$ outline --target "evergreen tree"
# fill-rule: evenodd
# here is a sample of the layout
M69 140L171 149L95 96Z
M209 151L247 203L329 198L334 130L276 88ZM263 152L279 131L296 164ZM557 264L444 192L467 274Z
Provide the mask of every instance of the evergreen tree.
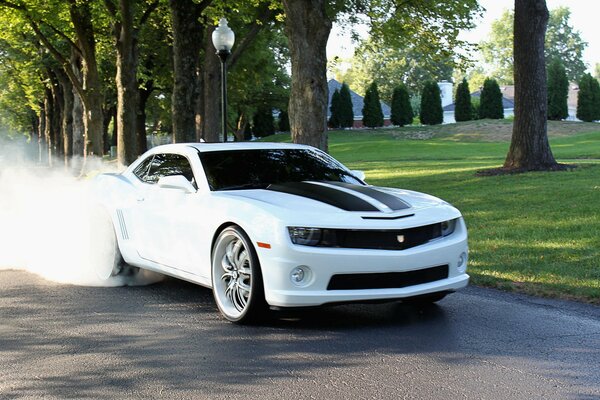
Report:
M597 120L600 120L600 86L597 80L588 73L582 77L579 83L577 114L576 113L577 118L583 121L590 122Z
M480 97L480 118L499 119L504 119L504 114L502 100L502 94L496 80L491 78L486 78Z
M547 71L548 89L548 120L561 120L568 117L568 106L567 102L569 87L569 83L564 66L562 64L559 59L554 59L550 64Z
M412 123L414 115L410 102L409 94L405 84L401 84L394 89L392 97L391 112L391 123L395 125L404 126Z
M422 124L431 125L441 124L443 121L443 111L441 103L441 93L438 84L433 81L427 81L424 86L421 97L420 118Z
M376 82L373 82L369 87L366 92L364 99L364 106L362 110L363 116L363 125L367 127L374 128L383 126L384 121L383 114L381 107L378 90Z
M330 113L329 126L332 128L336 129L341 126L340 117L340 91L336 88L331 99L330 109Z
M454 115L457 122L468 121L472 119L472 105L470 92L467 80L463 78L462 82L457 86Z
M278 128L280 132L289 132L290 130L289 117L287 111L283 110L282 110L279 115L278 120Z
M253 125L252 129L254 136L259 138L264 137L271 135L275 133L274 120L271 108L267 107L260 107L254 115L253 120Z
M340 123L342 128L349 128L353 127L354 119L353 106L349 86L345 83L343 83L340 92Z

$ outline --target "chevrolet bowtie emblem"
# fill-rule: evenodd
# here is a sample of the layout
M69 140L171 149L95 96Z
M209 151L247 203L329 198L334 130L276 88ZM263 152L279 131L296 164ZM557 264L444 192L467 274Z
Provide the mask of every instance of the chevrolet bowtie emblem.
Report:
M405 239L404 236L405 235L397 235L397 240L399 243L403 243Z

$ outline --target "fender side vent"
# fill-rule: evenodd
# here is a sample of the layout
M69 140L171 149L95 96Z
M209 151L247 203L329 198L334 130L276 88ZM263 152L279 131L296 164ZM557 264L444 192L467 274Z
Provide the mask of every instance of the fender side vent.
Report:
M117 215L119 223L121 234L122 239L125 240L129 240L129 237L122 210L121 209L117 209Z

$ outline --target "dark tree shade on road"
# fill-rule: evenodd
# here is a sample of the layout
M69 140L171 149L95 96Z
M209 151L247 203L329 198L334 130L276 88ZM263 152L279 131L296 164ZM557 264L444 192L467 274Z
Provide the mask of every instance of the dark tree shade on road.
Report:
M511 144L504 165L504 169L525 171L536 170L554 170L559 168L550 148L547 133L547 87L544 51L544 42L547 23L549 15L545 0L515 0L514 41L515 114Z

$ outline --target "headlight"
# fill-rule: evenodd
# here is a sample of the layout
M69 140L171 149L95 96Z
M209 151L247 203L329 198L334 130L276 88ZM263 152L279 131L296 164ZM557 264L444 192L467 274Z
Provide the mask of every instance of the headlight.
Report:
M312 246L316 246L319 242L321 238L322 234L322 230L319 228L295 227L288 227L289 234L291 239L292 243L300 245Z
M457 219L455 219L451 220L445 221L441 223L441 231L443 237L448 236L454 232L456 225Z

